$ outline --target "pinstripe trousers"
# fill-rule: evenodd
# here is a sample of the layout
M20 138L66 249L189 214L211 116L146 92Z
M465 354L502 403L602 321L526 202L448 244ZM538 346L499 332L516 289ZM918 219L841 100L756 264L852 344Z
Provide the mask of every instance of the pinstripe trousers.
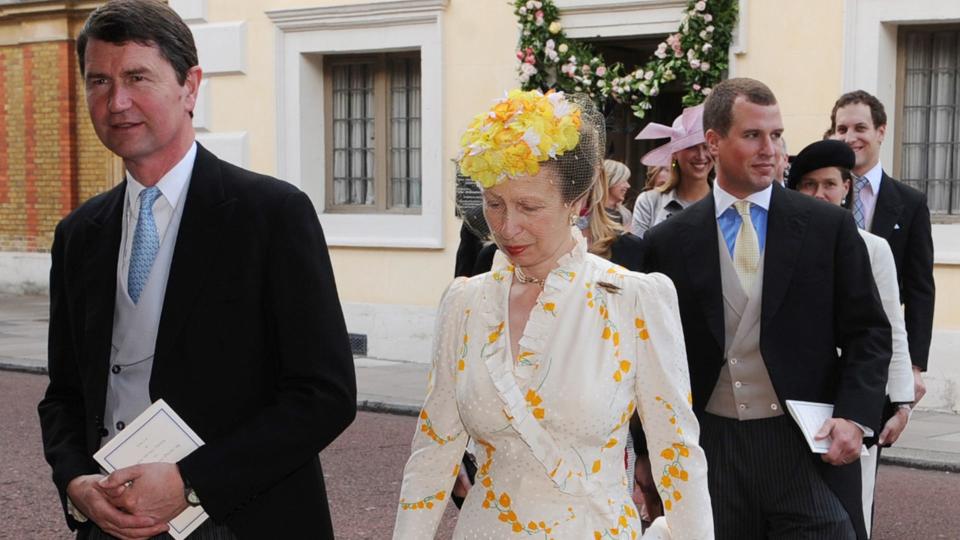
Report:
M789 415L757 420L741 421L703 413L701 420L701 445L707 457L709 488L712 502L717 540L775 539L780 540L856 540L856 534L849 516L840 501L823 480L807 444L793 425Z
M215 524L212 520L209 519L188 536L186 540L236 540L236 536L225 526ZM95 525L91 525L89 534L86 540L113 540L116 538L104 532L100 528ZM164 533L153 537L149 540L173 540L169 534Z

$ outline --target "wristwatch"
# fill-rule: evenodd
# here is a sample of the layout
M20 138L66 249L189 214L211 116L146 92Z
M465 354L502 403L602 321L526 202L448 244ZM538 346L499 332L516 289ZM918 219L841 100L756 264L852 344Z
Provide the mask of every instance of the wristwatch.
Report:
M912 414L913 404L909 402L901 402L895 404L897 409L900 410L904 410L907 412L908 416Z
M187 502L191 507L196 507L201 506L201 503L199 497L187 479L182 477L183 482L184 486L184 495Z

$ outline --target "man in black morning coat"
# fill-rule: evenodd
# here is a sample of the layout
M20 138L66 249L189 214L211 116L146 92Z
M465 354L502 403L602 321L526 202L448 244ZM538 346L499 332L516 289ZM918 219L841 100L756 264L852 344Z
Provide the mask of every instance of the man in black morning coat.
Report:
M702 425L700 443L707 456L717 539L805 538L824 539L865 538L860 499L859 453L864 435L879 430L892 337L870 271L867 252L848 211L787 190L773 181L777 145L784 129L775 97L765 85L752 79L732 79L717 85L705 104L704 127L717 172L714 193L646 233L645 269L667 274L676 285L691 376L693 406ZM813 454L785 408L787 399L834 404L833 417L822 426L818 437L833 437L828 454Z
M201 505L210 517L190 539L334 538L318 454L347 427L355 416L356 392L352 358L327 250L317 215L309 199L292 185L229 165L196 143L191 120L201 76L191 32L171 8L154 0L112 0L93 12L78 39L77 48L92 123L103 144L125 160L126 181L84 203L58 225L52 250L49 347L49 386L39 406L44 448L71 529L78 529L78 538L144 538L165 533L168 521L190 505ZM176 464L149 463L121 469L105 477L91 456L153 401L163 398L206 443Z

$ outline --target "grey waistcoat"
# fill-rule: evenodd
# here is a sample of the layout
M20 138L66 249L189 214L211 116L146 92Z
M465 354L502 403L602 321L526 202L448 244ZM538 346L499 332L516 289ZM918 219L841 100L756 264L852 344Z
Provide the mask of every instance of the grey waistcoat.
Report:
M748 420L781 416L783 412L760 350L761 309L764 266L762 255L753 291L748 294L743 288L724 239L718 226L721 278L724 302L725 344L725 361L705 411L720 416L742 420Z
M158 329L170 267L186 197L188 182L175 208L138 304L134 304L130 297L118 270L110 363L104 415L104 422L107 435L101 439L101 446L110 440L124 427L132 421L151 404L149 386ZM121 246L125 243L128 232L125 227Z

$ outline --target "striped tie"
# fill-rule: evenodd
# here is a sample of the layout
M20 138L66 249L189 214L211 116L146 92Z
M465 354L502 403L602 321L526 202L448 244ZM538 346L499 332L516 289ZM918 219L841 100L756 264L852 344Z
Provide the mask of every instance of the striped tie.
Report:
M868 184L868 179L864 176L855 177L853 193L853 213L856 224L861 229L865 229L865 211L861 196L861 192Z
M741 224L736 238L734 252L734 266L744 290L748 295L752 292L759 264L760 254L758 238L752 222L750 211L750 202L743 200L734 202L734 206L741 217Z
M134 303L138 303L144 287L149 277L153 263L160 246L159 237L153 214L153 204L161 194L160 190L155 186L143 190L139 196L140 206L139 215L134 235L128 275L128 293Z

